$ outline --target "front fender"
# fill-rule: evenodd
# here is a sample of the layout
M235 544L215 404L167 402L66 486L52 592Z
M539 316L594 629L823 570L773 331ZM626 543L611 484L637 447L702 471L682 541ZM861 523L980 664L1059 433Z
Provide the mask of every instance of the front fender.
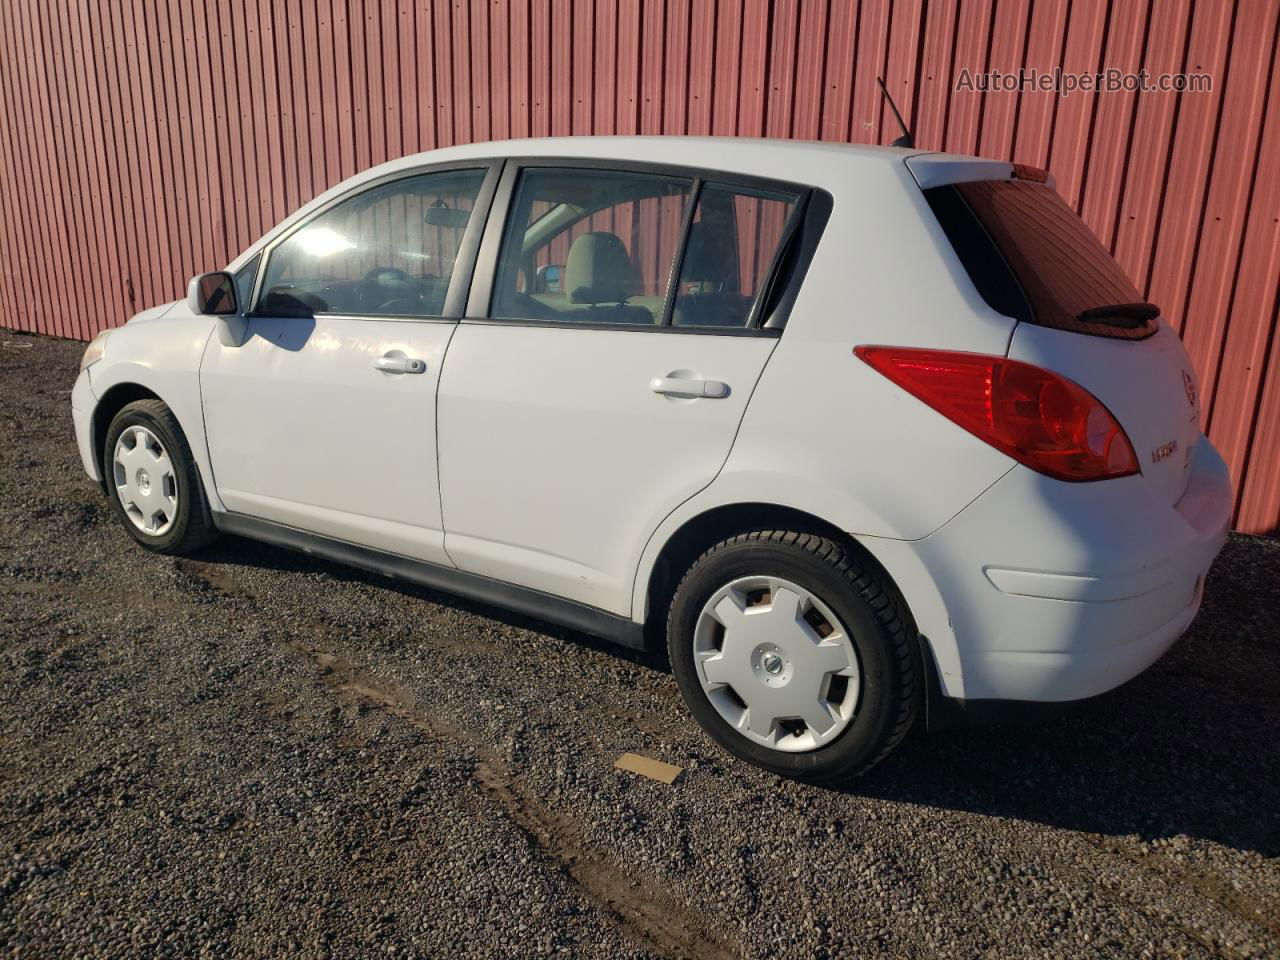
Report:
M211 506L215 511L224 509L217 497L204 429L199 384L199 371L204 349L213 331L214 322L211 318L193 316L178 304L160 318L139 320L113 330L107 340L103 358L89 367L93 395L98 399L96 409L109 400L114 388L137 385L156 395L170 408L184 431Z

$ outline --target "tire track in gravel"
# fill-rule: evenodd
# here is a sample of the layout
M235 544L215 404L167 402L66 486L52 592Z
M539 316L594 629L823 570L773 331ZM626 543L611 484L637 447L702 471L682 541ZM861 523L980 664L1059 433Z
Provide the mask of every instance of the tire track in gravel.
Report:
M624 931L645 948L668 957L689 957L701 960L729 960L742 954L736 946L727 943L657 884L630 868L624 873L602 852L580 841L572 819L558 815L520 783L513 770L487 747L441 721L422 712L411 695L373 678L346 659L318 647L291 633L284 638L288 646L314 663L320 683L334 695L355 703L366 704L413 727L430 741L463 743L477 756L473 777L501 808L509 821L526 837L531 849L606 912L615 917ZM202 582L221 595L259 604L258 594L223 567L186 557L173 560L178 572ZM319 618L300 622L301 631L324 635L331 628Z
M1183 886L1241 920L1280 935L1280 909L1276 905L1263 903L1248 895L1199 870L1176 863L1161 855L1144 853L1130 838L1087 838L1093 846L1103 853L1120 858L1132 866L1139 873L1156 877L1170 884Z
M1165 919L1149 904L1142 901L1125 888L1108 886L1108 891L1117 903L1122 903L1130 910L1146 918L1155 925L1166 924L1190 945L1198 946L1219 960L1243 960L1245 955L1225 952L1223 947L1215 943L1200 930L1179 919ZM1156 873L1155 867L1145 866L1114 844L1105 843L1104 838L1087 835L1080 835L1081 842L1105 857L1115 857L1142 872ZM1065 868L1077 876L1082 883L1089 881L1089 875L1081 868L1073 866Z

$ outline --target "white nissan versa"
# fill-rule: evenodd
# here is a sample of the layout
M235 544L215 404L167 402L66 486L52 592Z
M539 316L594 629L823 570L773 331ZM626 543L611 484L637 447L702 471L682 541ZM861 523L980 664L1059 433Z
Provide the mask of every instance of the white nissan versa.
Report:
M1182 343L1038 170L987 160L901 149L716 139L583 138L466 145L401 159L359 175L312 201L218 272L193 278L186 299L145 311L90 343L71 401L84 469L102 484L126 530L149 550L191 552L222 531L281 544L487 601L636 647L664 645L692 716L730 752L778 773L815 780L850 776L886 755L922 711L932 727L1093 696L1136 676L1176 642L1198 610L1205 574L1224 541L1231 499L1225 464L1201 432L1195 379Z

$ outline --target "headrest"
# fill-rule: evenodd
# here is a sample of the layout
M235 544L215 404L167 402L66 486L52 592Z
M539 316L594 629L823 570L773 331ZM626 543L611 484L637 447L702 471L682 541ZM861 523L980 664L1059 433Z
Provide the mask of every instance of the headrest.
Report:
M567 257L564 286L571 302L588 304L622 302L635 293L638 283L632 263L620 238L609 232L600 231L583 234L574 240Z

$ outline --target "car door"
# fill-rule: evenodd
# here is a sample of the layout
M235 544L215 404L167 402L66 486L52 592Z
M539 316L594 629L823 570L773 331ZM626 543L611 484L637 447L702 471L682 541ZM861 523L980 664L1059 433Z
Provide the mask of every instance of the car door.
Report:
M802 206L803 191L779 186L737 185L682 173L540 162L507 166L486 236L468 311L450 344L439 393L439 441L445 546L457 567L628 616L635 568L645 542L664 516L713 480L727 456L751 394L781 331L763 327L768 283Z
M255 307L238 342L211 337L201 366L201 388L209 450L219 498L231 512L422 560L445 564L436 459L435 397L445 351L460 315L488 200L496 183L497 170L483 165L394 176L338 200L268 247L262 263Z

